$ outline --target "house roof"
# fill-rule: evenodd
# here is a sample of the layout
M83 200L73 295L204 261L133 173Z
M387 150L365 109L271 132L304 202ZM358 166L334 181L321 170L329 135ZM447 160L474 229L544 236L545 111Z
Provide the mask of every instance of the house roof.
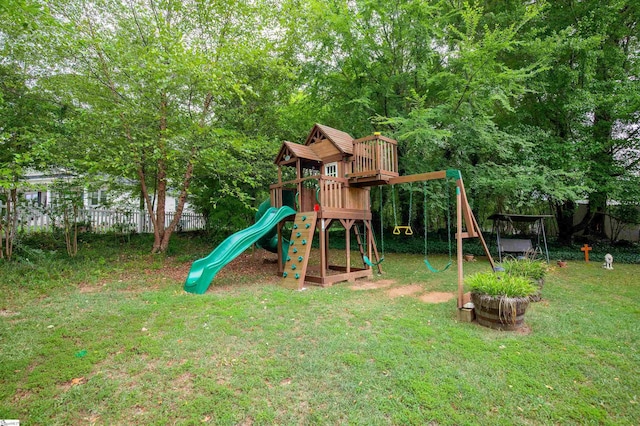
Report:
M353 153L353 137L347 133L318 123L314 125L305 142L307 146L314 142L325 139L330 140L338 149L342 153L352 155Z
M321 162L321 158L315 153L311 147L294 143L293 142L285 141L282 145L281 149L276 157L275 163L277 164L281 162L286 155L292 155L298 158L314 161Z

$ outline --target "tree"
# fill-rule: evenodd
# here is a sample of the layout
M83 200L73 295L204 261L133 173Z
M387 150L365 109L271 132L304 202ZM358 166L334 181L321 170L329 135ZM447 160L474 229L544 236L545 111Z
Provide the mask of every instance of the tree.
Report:
M33 36L39 20L47 18L36 4L15 0L11 0L0 8L0 17L3 18L0 27L0 55L4 58L0 65L0 199L6 206L5 215L0 218L0 258L5 257L11 259L15 242L18 216L17 209L20 200L17 191L25 184L21 181L27 169L41 163L51 139L56 137L57 123L63 111L42 89L34 75L39 68L38 56L34 56L30 40Z
M604 218L608 201L613 196L624 202L631 193L622 193L619 188L628 186L624 182L633 181L638 185L638 106L640 105L638 91L638 40L636 36L639 10L635 2L559 1L547 9L545 19L540 28L540 35L554 41L549 54L551 58L550 67L536 78L536 90L526 95L518 111L523 122L536 127L549 135L540 146L544 155L539 156L541 163L548 166L558 163L567 171L582 172L585 190L582 196L589 199L589 211L582 223L573 225L576 197L554 197L550 198L559 226L559 239L568 243L576 232L583 231L600 237L604 236Z
M65 60L66 68L74 71L57 76L78 108L82 109L85 140L78 152L87 151L83 158L92 158L88 168L119 176L135 178L140 186L141 195L154 227L154 252L165 252L172 234L179 222L194 174L194 163L203 149L216 149L217 139L216 130L225 126L224 105L250 91L249 85L237 71L263 54L264 45L260 36L268 24L264 19L268 5L234 2L187 2L144 0L126 2L108 0L103 2L59 2L51 7L63 30L55 41L63 47L59 52L72 54ZM166 193L172 188L179 191L176 213L172 221L165 226Z

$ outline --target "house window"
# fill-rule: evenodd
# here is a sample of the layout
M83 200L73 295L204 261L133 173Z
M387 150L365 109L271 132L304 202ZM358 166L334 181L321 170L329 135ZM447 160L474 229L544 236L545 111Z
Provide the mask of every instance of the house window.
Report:
M100 205L105 205L107 201L107 191L105 190L99 190L97 191L91 191L89 194L89 204L91 207L102 206Z
M38 200L38 192L27 192L25 193L24 194L24 199L29 202L37 202Z
M332 177L338 177L338 163L336 162L332 162L334 163L329 163L325 165L325 176Z

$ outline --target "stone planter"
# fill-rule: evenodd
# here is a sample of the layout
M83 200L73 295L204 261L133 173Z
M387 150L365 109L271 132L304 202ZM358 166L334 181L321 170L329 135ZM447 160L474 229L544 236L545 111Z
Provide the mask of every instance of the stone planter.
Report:
M530 302L529 297L516 298L494 297L472 292L471 299L474 304L476 318L479 324L493 329L509 331L516 330L522 327L524 323L524 316Z

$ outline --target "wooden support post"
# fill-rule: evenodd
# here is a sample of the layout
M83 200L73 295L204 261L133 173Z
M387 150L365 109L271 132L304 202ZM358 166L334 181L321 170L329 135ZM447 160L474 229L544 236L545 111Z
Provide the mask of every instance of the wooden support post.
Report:
M351 251L350 247L351 239L351 228L355 220L340 220L345 230L346 244L346 273L351 273L351 257L350 255Z
M374 239L373 232L371 228L371 222L367 220L365 224L368 234L367 243L368 241L368 255L369 259L374 259L374 250L373 252L374 246L373 241ZM377 259L378 255L377 254L377 249L375 255L377 256L375 257L377 262L380 259Z
M373 236L373 230L371 221L365 221L365 225L368 231L368 235L370 235L370 245L373 249L373 253L375 256L375 261L377 264L376 266L378 270L378 274L383 274L382 268L380 262L380 255L378 251L376 242ZM370 251L369 255L369 259L373 259Z
M287 254L288 253L283 253L282 246L283 237L282 232L282 222L280 222L277 226L278 241L277 245L278 263L278 275L281 276L284 271L283 259Z
M326 249L326 238L325 223L325 219L321 219L318 223L319 231L319 241L320 263L320 277L325 279L326 275L327 266L328 264L326 254L327 254Z
M324 225L325 227L325 257L327 265L327 270L329 267L330 262L329 253L329 244L330 246L329 237L330 235L329 230L331 226L333 223L333 219L325 219Z
M462 204L461 187L456 184L456 207L457 231L456 235L457 251L457 261L458 283L458 301L457 305L458 309L462 308L464 304L463 298L464 296L463 284L464 280L463 265L463 252L462 223ZM459 183L462 180L458 180Z
M483 236L476 219L474 215L472 214L471 216L475 227L477 231L477 235L481 242L484 249L485 253L487 256L493 271L495 271L495 263L493 259L486 243Z
M469 234L469 238L477 237L479 230L474 226L475 220L466 196L466 193L462 179L458 179L456 182L457 187L460 189L461 194L462 208L462 212L467 229L467 233Z

